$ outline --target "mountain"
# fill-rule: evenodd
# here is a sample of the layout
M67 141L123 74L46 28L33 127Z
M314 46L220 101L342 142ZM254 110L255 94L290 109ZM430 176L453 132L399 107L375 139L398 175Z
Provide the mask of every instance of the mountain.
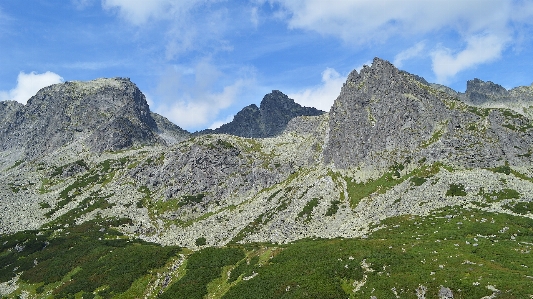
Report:
M372 64L350 74L328 114L302 108L277 91L265 96L260 108L248 105L226 127L231 134L216 132L191 135L149 110L142 94L129 80L117 78L55 85L42 90L25 105L11 102L1 102L0 203L0 295L10 298L383 298L527 298L533 296L533 256L533 169L531 160L533 123L526 110L515 111L529 102L530 87L517 87L508 91L474 80L463 94L398 69L387 61L375 58ZM260 138L240 137L247 127L262 132ZM476 94L489 99L473 103L466 96ZM303 110L317 114L292 117Z
M159 122L155 121L142 92L128 78L115 78L111 79L99 79L87 82L68 82L54 85L41 89L36 95L29 99L27 105L10 102L2 103L0 117L0 147L5 150L10 149L20 150L27 158L35 158L41 155L50 153L62 147L76 144L90 148L93 152L99 152L129 148L133 146L162 144L166 141L158 135L164 132L176 132L174 138L176 142L187 137L187 133L160 116L156 116Z
M375 59L371 67L364 67L359 74L353 71L349 76L330 112L330 134L325 153L325 163L332 162L336 167L345 168L362 166L379 167L388 167L399 161L424 159L429 162L441 161L464 167L497 167L507 161L513 165L518 166L531 163L528 153L532 147L531 122L528 118L509 110L487 109L472 107L442 92L437 91L422 83L414 77L401 72L387 61ZM495 97L503 101L507 92L503 87L477 80L468 81L466 96L470 99L479 99L482 95Z
M273 137L282 133L291 119L300 116L316 116L324 114L326 112L310 107L303 107L278 90L273 90L272 92L264 96L259 108L254 104L247 106L237 113L232 121L214 130L205 130L200 133L205 134L227 134L244 137L261 138Z

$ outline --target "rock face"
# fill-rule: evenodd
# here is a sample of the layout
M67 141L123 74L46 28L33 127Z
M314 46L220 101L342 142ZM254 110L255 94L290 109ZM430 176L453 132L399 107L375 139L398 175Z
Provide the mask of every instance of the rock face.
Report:
M324 153L325 163L332 163L339 168L348 168L361 166L386 167L408 160L425 158L431 161L443 161L469 167L491 167L503 164L505 160L517 165L531 161L528 154L533 143L530 120L509 110L483 109L469 106L452 97L448 93L436 90L429 85L422 83L419 79L397 69L389 62L376 58L371 67L364 67L359 74L355 70L350 74L330 112L330 134L328 143ZM471 85L471 94L501 95L507 91L492 84L480 84L475 79Z
M183 129L171 128L162 121L156 122L151 114L144 95L128 78L115 78L113 79L99 79L87 82L69 82L53 85L42 89L24 105L7 102L2 103L0 110L0 146L3 150L10 149L22 149L27 157L32 158L51 152L61 147L74 142L81 142L93 151L98 152L122 149L137 145L145 145L164 144L165 140L157 135L162 132L174 131L179 136L184 135Z
M488 102L506 101L511 100L510 93L503 87L490 81L486 82L476 78L475 79L467 81L467 88L465 94L467 101L474 105L479 105Z
M261 138L277 136L282 133L291 119L300 116L315 116L322 115L324 111L309 107L303 107L278 90L275 90L264 96L259 108L255 104L249 105L236 114L232 122L223 125L219 128L214 130L207 130L202 133L219 133L234 135L244 137Z
M166 118L156 113L152 112L151 111L151 115L155 122L157 127L157 133L166 143L170 145L178 143L190 137L192 135L188 131L184 130L178 126L171 122Z

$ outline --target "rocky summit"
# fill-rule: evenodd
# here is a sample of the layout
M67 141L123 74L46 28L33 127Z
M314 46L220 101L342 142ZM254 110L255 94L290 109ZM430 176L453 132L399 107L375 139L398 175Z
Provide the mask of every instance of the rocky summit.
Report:
M291 119L300 116L319 116L326 112L310 107L303 107L278 90L275 90L264 96L259 108L254 104L249 105L237 113L232 121L223 125L219 128L212 130L206 130L201 133L206 134L211 133L220 134L227 134L244 137L259 138L273 137L282 133Z
M465 94L398 69L389 62L376 57L371 66L351 72L329 112L300 106L278 90L266 95L259 106L245 106L231 122L213 130L191 134L150 110L143 93L128 79L119 78L57 84L42 89L24 105L14 102L0 102L0 295L9 298L442 298L528 298L533 296L533 160L532 85L506 89L495 83L475 79L468 82Z

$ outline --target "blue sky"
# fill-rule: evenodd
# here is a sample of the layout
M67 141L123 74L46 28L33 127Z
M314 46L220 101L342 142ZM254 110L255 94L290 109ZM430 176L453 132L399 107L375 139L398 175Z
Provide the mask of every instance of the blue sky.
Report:
M467 80L476 78L500 84L507 88L533 84L533 1L491 0L244 0L237 1L207 0L5 0L0 2L0 100L15 100L25 103L39 88L62 81L89 80L101 77L129 77L146 95L152 110L165 116L178 125L190 131L217 126L232 119L233 115L245 106L254 103L259 104L264 95L274 89L280 90L304 105L329 110L349 72L371 62L374 57L386 58L400 68L423 77L432 82L445 84L459 91L465 91Z

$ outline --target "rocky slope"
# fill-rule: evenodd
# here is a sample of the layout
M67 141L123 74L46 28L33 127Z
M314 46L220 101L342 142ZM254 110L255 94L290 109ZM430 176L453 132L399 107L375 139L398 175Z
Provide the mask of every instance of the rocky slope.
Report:
M532 146L531 121L527 118L510 110L481 108L469 106L443 92L438 91L421 82L411 75L401 72L388 62L376 58L371 67L362 68L361 73L352 72L349 76L330 112L329 139L325 152L325 163L331 162L338 168L365 167L388 167L400 161L423 159L432 162L440 161L463 167L497 167L506 161L516 166L532 163L528 154ZM478 81L474 81L467 92L468 95L481 94L473 90ZM501 94L501 87L491 94Z
M160 116L155 121L150 111L144 95L128 78L115 78L113 79L99 79L87 82L69 82L53 85L42 89L24 105L12 103L2 103L0 115L0 148L5 150L16 149L24 152L25 156L29 158L35 158L41 155L50 153L64 146L71 145L77 143L90 149L95 152L99 152L129 148L133 146L146 145L165 144L165 140L159 134L171 134L174 142L186 138L187 133L177 127L173 127Z
M316 116L321 115L325 112L315 108L309 107L303 107L278 90L275 90L264 96L259 108L254 104L248 106L244 108L236 114L231 122L223 125L219 128L212 130L207 130L200 132L203 134L215 133L216 134L227 134L244 137L259 138L273 137L282 133L291 119L300 116Z
M0 237L35 228L41 235L74 231L79 226L108 219L120 223L97 230L105 234L113 226L121 235L106 238L135 238L195 250L212 246L243 246L248 257L215 270L222 273L221 280L210 281L209 298L233 297L243 293L239 286L260 288L263 280L273 276L260 267L232 282L230 272L244 265L281 266L285 261L269 264L269 259L299 242L310 242L309 249L317 244L341 244L342 249L372 250L334 258L326 267L340 266L324 277L337 277L342 269L359 269L335 281L336 291L357 298L375 293L376 298L424 296L430 286L435 298L465 292L469 298L481 298L505 290L510 293L511 284L496 287L489 282L477 288L479 280L469 281L472 270L428 278L442 269L472 267L473 261L503 271L524 285L524 294L533 294L526 286L533 273L522 266L533 242L530 222L533 218L532 120L507 108L484 108L465 103L461 95L397 69L387 61L376 59L359 73L354 70L349 76L329 113L301 108L280 92L273 92L264 98L260 108L247 106L225 127L232 135L219 132L192 136L167 120L150 112L142 94L128 79L100 79L86 83L76 82L45 87L25 106L11 102L0 103L2 151L0 152ZM146 297L156 298L172 281L180 281L185 272L186 251L158 270L162 276L142 287ZM414 265L435 263L424 275L404 281L403 276L391 276L386 288L378 284L400 267L394 261L382 261L385 256L413 261ZM496 256L490 252L475 254L477 239L486 239L487 246L506 244ZM284 282L273 287L289 294L301 286L307 291L305 282ZM18 276L4 275L15 282L1 281L0 294L13 294ZM260 139L237 136L249 127L257 129ZM506 252L514 264L497 263L500 252ZM15 241L1 258L17 251L21 245ZM342 250L335 247L321 253L320 257ZM460 261L448 261L448 257L461 252ZM50 292L65 292L50 282ZM528 88L519 88L527 103ZM325 293L294 293L294 297ZM503 92L500 88L487 93L495 96ZM441 227L448 227L444 234L436 236ZM469 282L452 282L455 276ZM475 228L488 224L486 232ZM315 116L292 116L304 112ZM344 241L356 244L344 248ZM455 232L468 223L468 229ZM103 288L96 288L91 294L99 293ZM321 241L314 238L338 239ZM267 298L280 297L280 292Z

